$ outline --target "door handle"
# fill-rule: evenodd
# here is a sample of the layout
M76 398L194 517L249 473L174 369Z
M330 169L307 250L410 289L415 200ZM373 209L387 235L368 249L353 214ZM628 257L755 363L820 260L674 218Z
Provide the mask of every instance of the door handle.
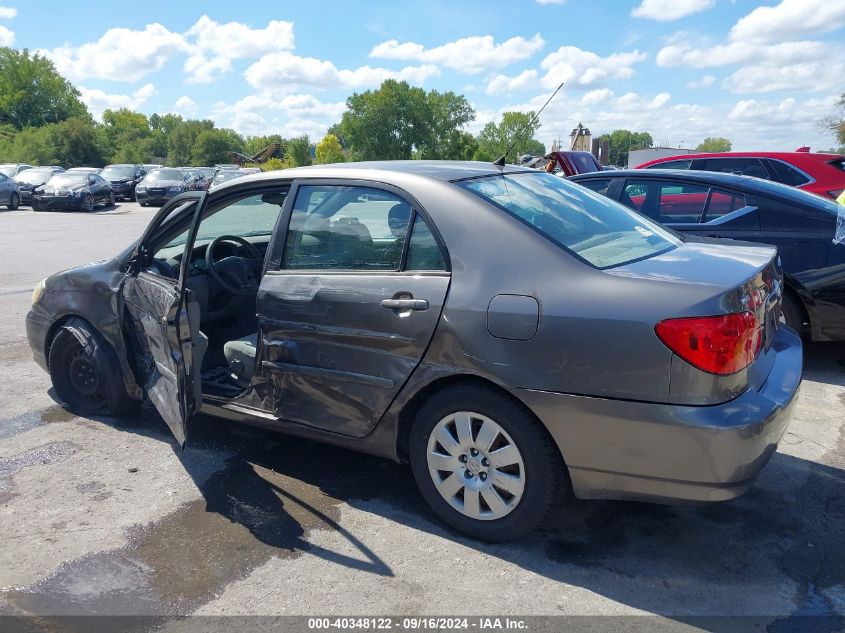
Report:
M381 306L385 308L400 311L416 310L419 311L427 310L429 307L429 301L422 299L385 299L381 301Z

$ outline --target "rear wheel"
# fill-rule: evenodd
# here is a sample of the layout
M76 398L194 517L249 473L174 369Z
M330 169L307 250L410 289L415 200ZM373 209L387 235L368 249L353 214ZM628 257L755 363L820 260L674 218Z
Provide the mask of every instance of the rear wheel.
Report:
M52 382L58 396L71 410L82 414L121 415L135 411L141 403L130 398L121 382L120 373L114 353L109 345L100 335L84 324L73 324L73 331L67 327L60 328L52 342L49 352L49 370Z
M435 513L450 526L477 538L493 542L515 539L533 530L560 502L564 493L569 491L569 481L557 447L533 415L518 403L492 389L473 386L458 386L445 389L432 396L420 410L411 431L409 446L411 467L423 497Z
M20 201L19 195L16 193L12 193L10 197L9 203L6 208L10 210L15 210L19 207Z

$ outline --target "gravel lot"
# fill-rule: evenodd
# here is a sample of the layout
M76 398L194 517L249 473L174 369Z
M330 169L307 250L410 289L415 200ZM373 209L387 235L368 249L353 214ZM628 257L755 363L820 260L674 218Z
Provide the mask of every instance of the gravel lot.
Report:
M777 630L790 629L798 616L845 614L845 346L815 345L806 350L805 380L796 413L778 453L747 496L725 505L668 507L634 503L572 502L543 529L523 541L501 546L482 545L445 530L423 505L407 468L382 460L205 417L193 421L188 450L180 453L160 417L147 406L136 419L85 419L67 413L53 399L48 376L32 361L23 326L32 287L43 277L58 270L115 254L143 229L156 210L127 203L93 215L0 211L0 590L0 614L467 614L576 615L659 614L675 624L690 615L764 615Z

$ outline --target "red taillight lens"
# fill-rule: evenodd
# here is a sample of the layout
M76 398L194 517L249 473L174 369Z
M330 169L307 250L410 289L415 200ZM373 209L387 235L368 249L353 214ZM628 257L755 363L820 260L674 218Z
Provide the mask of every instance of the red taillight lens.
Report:
M744 312L717 316L680 318L661 321L655 327L655 331L660 340L685 361L702 370L713 374L726 375L740 371L752 363L762 344L761 328L755 315L750 312Z

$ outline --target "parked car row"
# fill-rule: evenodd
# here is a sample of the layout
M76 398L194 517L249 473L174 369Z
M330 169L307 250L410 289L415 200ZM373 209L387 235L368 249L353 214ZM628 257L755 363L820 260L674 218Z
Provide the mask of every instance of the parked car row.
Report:
M786 322L797 331L815 341L845 340L845 208L830 198L845 188L843 157L837 154L786 153L690 155L657 159L632 170L618 170L574 175L571 180L624 205L645 216L692 238L728 238L745 242L757 242L776 246L784 270L782 311Z

